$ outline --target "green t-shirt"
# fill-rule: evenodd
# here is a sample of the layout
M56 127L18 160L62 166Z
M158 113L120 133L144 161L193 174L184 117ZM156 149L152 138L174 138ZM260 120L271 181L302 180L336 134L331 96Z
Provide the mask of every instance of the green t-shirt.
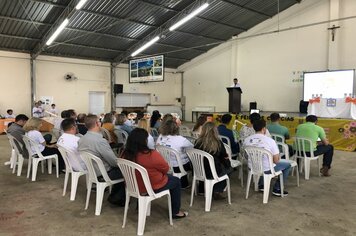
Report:
M272 133L280 135L286 138L287 139L288 139L290 135L289 136L289 132L288 128L277 123L271 123L267 125L267 128L270 133Z
M312 122L306 122L306 123L298 125L296 135L298 137L303 137L311 139L313 143L313 149L315 152L317 145L317 141L319 137L321 140L326 138L326 136L325 132L323 128L317 125ZM305 147L306 151L310 152L310 148L307 144Z

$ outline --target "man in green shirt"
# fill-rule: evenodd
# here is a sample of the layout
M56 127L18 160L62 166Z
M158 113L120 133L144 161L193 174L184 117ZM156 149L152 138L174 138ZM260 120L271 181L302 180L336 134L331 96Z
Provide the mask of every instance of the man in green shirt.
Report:
M283 136L285 139L286 140L290 138L290 136L288 128L279 124L280 118L280 117L279 113L273 113L270 115L271 123L267 125L267 127L268 131L272 134L270 135L275 134ZM290 144L289 146L288 144L289 156L292 156L294 153L293 148Z
M306 116L306 123L298 125L296 135L298 137L303 137L311 139L313 143L313 147L306 146L305 148L307 152L307 156L309 156L312 150L315 156L322 155L324 156L323 161L323 168L319 171L325 176L330 176L329 171L332 162L334 147L330 145L326 137L324 129L316 124L317 122L317 117L313 115ZM322 141L318 143L318 138Z

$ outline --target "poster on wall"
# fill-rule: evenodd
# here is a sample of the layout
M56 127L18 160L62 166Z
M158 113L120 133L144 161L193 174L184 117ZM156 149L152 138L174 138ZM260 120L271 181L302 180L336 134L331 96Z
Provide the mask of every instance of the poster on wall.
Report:
M52 104L53 104L54 99L53 98L52 96L41 96L40 100L42 103L42 104L50 106Z
M130 60L129 65L129 82L132 83L149 82L153 82L164 81L164 56L162 55L158 55L160 56L155 56L151 57L143 58L132 60Z

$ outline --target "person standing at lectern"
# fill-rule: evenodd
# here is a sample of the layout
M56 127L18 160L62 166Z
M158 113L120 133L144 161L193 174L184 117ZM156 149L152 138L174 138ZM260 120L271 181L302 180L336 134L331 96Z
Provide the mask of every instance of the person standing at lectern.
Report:
M240 89L240 83L239 83L237 78L234 78L233 81L233 85L232 83L231 87L239 87Z

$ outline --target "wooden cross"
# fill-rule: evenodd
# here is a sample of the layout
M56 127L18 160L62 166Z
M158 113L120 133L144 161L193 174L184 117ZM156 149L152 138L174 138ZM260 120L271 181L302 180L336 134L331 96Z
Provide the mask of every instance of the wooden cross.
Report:
M340 28L340 26L336 26L334 25L331 27L327 29L330 30L331 30L332 40L333 42L335 39L336 29Z

